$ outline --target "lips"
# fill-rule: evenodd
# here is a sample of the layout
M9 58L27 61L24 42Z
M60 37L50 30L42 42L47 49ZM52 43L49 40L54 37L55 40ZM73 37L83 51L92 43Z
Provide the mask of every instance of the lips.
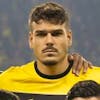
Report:
M44 53L51 52L57 52L57 49L56 49L52 47L53 48L47 48L41 51Z
M50 52L57 52L55 50L51 49L46 49L48 50L44 50L43 53Z

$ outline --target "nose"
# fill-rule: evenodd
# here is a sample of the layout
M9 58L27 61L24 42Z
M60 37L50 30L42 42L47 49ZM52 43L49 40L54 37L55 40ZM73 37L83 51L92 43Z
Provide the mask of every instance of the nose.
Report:
M46 37L46 45L53 45L54 43L54 39L52 35L50 34L52 33L48 33Z

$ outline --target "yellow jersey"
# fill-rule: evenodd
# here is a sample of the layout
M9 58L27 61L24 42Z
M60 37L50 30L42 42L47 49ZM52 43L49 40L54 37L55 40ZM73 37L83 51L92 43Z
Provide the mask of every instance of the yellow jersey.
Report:
M95 66L94 67L93 69L88 69L88 71L84 74L81 73L79 76L80 77L77 77L73 74L72 73L71 66L69 66L65 72L61 74L53 76L47 75L42 74L37 68L36 64L37 63L33 61L21 66L13 66L9 68L1 74L0 75L0 89L2 89L6 90L11 91L18 94L27 94L44 95L42 96L46 95L48 97L50 95L55 95L59 97L59 99L57 100L63 100L62 98L60 99L60 97L59 96L64 95L68 94L67 93L73 85L79 81L86 80L93 80L99 83L100 83L100 68ZM43 100L50 100L48 99L44 99L43 97ZM30 100L28 99L21 99L24 100ZM38 98L37 100L39 100ZM40 100L42 100L41 98Z

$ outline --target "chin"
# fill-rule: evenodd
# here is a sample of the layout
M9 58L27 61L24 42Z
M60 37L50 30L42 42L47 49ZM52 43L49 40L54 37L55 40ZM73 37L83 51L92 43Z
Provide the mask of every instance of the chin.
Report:
M45 60L47 61L43 61L43 64L47 66L52 66L57 64L59 62L52 60Z

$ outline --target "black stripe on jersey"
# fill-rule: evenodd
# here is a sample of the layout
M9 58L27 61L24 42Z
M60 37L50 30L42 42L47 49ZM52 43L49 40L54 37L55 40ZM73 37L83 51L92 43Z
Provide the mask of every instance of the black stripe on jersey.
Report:
M65 97L67 96L63 95L45 95L35 94L21 93L14 93L19 96L21 100L65 100Z

